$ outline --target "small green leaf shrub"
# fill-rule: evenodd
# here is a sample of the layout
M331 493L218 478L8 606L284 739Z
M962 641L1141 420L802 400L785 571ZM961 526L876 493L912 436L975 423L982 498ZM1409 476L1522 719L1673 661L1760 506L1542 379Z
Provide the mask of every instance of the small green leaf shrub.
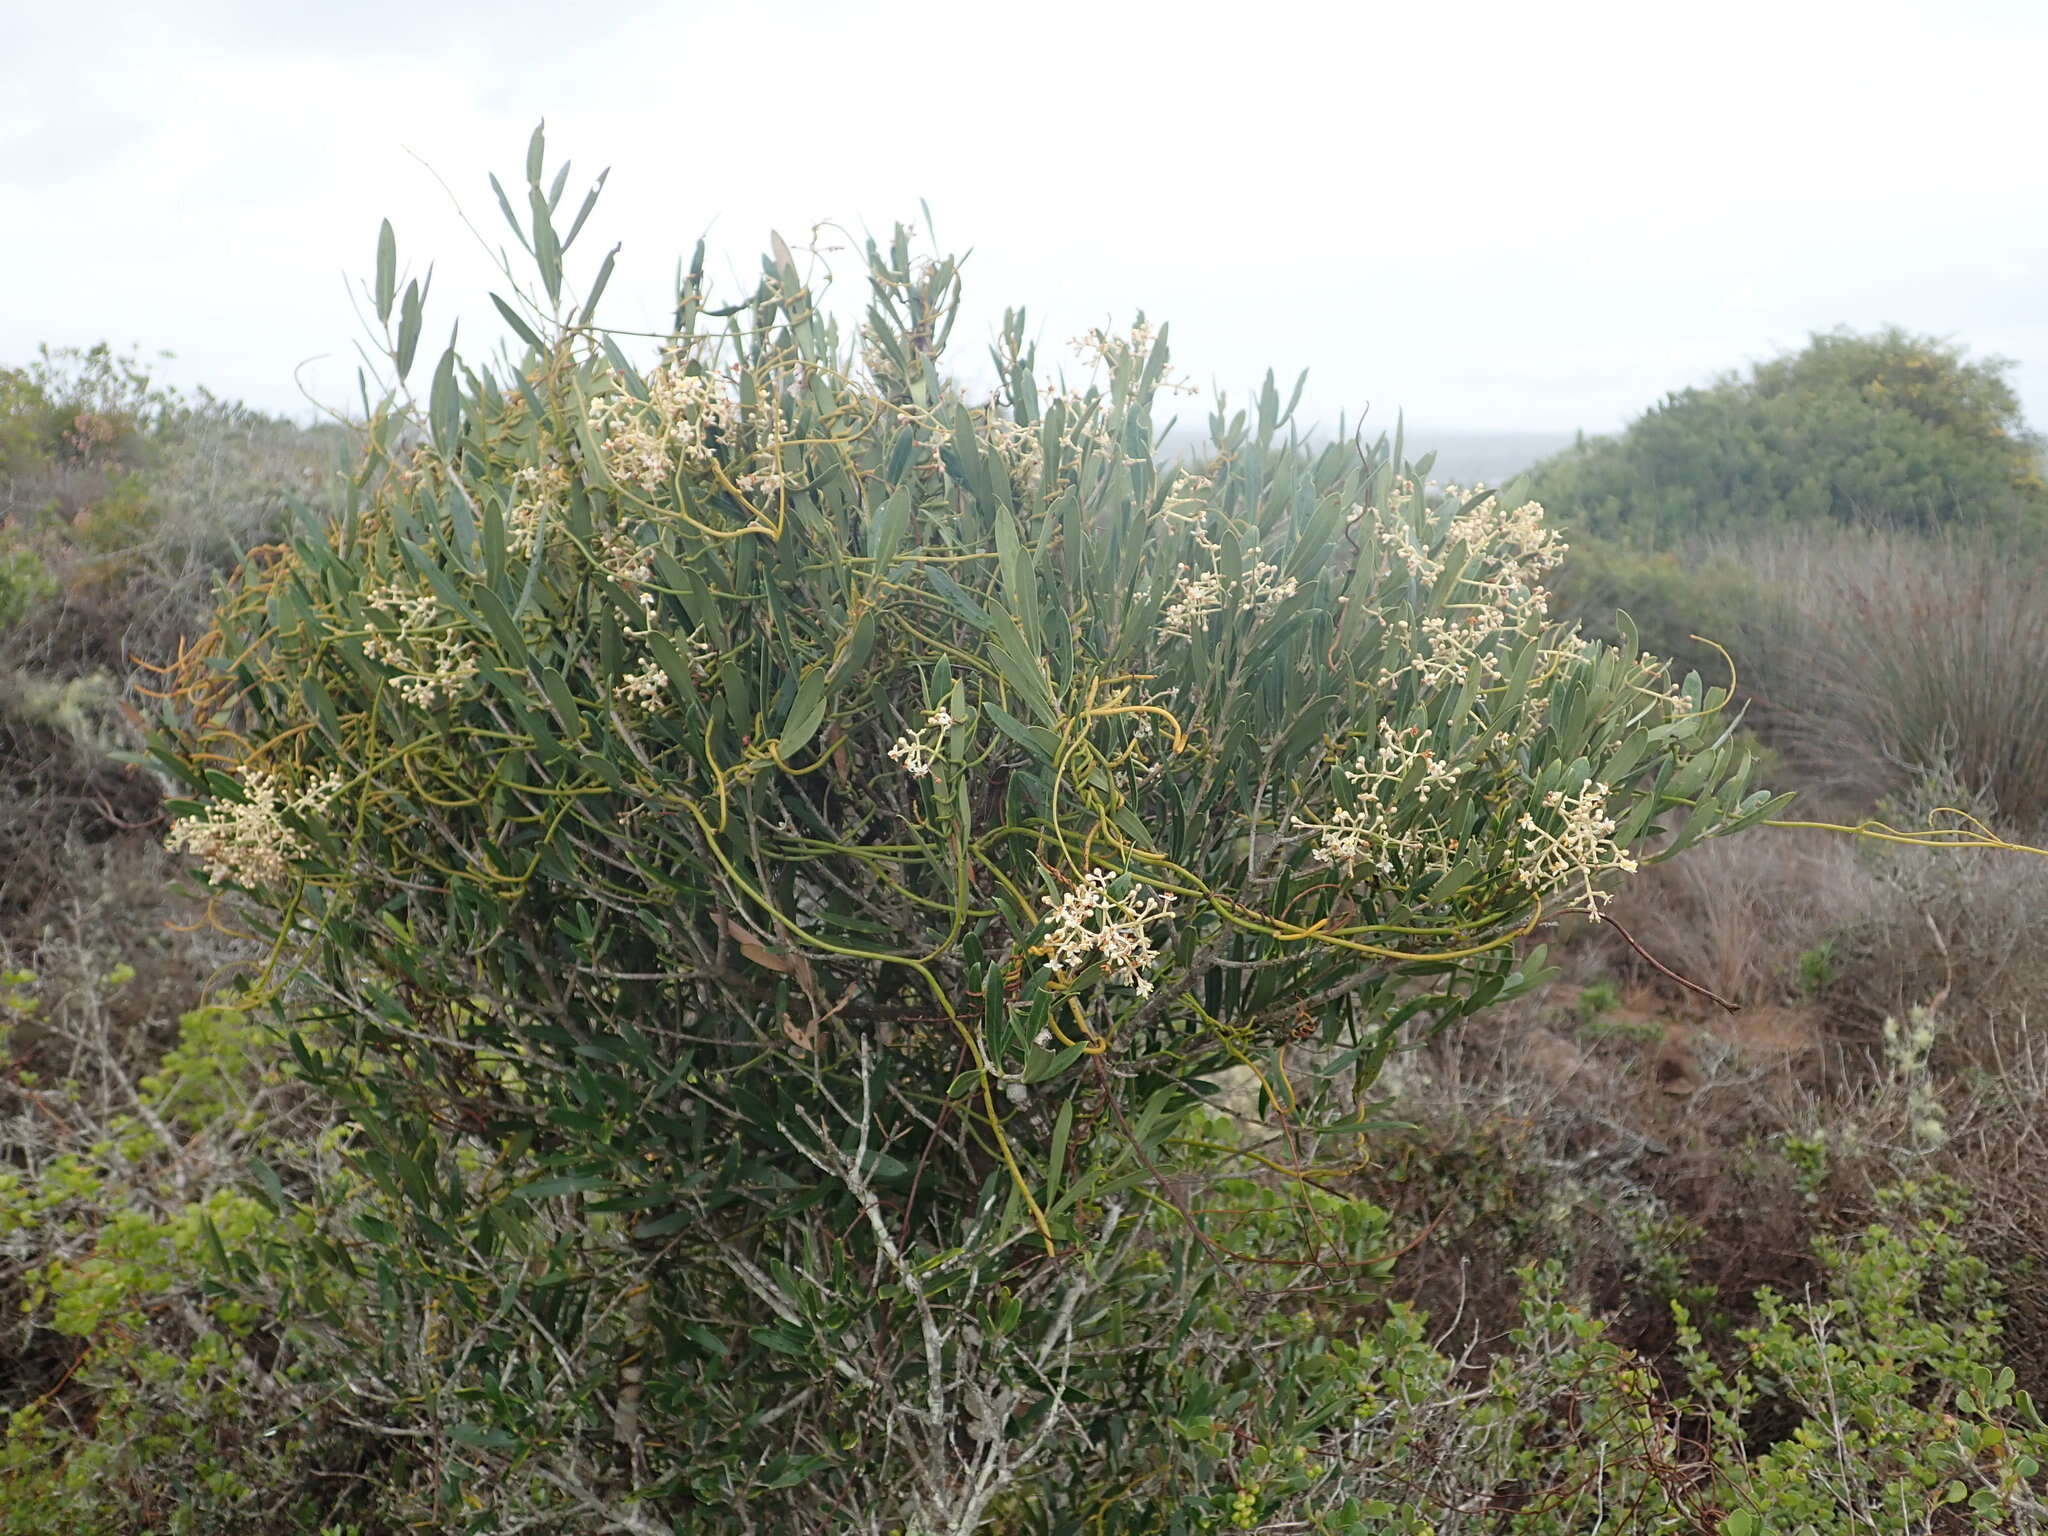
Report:
M1224 1291L1187 1320L1184 1345L1148 1360L1143 1419L1108 1452L1111 1477L1081 1488L1054 1475L1031 1481L1003 1529L1126 1533L1271 1530L1337 1536L1554 1536L1736 1533L2031 1536L2048 1529L2048 1427L2002 1358L1997 1284L1954 1238L1956 1189L1929 1184L1885 1191L1890 1220L1817 1245L1820 1281L1803 1302L1761 1291L1762 1322L1712 1350L1678 1304L1683 1369L1671 1383L1564 1293L1556 1264L1520 1268L1521 1322L1482 1362L1454 1353L1414 1308L1395 1304L1375 1323L1345 1325L1327 1300L1251 1304Z
M122 963L82 988L55 987L27 970L0 970L0 1105L11 1128L0 1174L0 1302L7 1316L6 1395L0 1406L0 1532L7 1536L68 1536L77 1532L257 1533L299 1531L354 1500L353 1483L341 1475L360 1461L361 1448L325 1411L328 1389L306 1387L295 1361L278 1352L281 1326L247 1273L231 1289L224 1256L256 1252L275 1242L274 1214L240 1186L252 1153L287 1161L285 1103L298 1096L270 1058L261 1026L246 1013L217 1005L187 1012L152 1072L132 1073L111 1043L105 1013L136 974ZM29 1064L51 1058L69 1069L43 1070Z
M1042 371L1019 311L993 345L994 395L973 399L941 369L960 294L957 262L870 243L866 318L843 332L820 263L776 241L753 290L718 303L697 254L680 279L671 331L637 358L593 320L613 256L578 296L563 267L596 193L572 217L536 133L522 199L497 193L538 281L493 297L517 340L509 369L439 354L423 396L375 401L346 510L247 563L182 672L158 760L186 789L172 839L260 932L297 1063L350 1117L353 1169L294 1262L305 1328L326 1330L354 1396L432 1464L415 1517L488 1527L530 1503L656 1531L825 1527L971 1530L1050 1464L1092 1487L1151 1394L1191 1286L1226 1307L1271 1268L1372 1279L1374 1217L1328 1210L1291 1180L1354 1159L1365 1091L1404 1030L1439 1029L1528 985L1542 959L1517 944L1561 911L1598 916L1616 877L1769 813L1713 689L1549 621L1540 582L1561 552L1538 507L1484 493L1427 500L1400 442L1306 448L1270 376L1250 410L1218 409L1199 465L1161 467L1159 401L1174 386L1163 328L1083 337L1078 378ZM1227 1218L1198 1212L1177 1184L1205 1074L1246 1064L1297 1124L1299 1163L1260 1167ZM403 277L387 226L370 291L396 384L415 375L426 282ZM1117 1300L1151 1266L1168 1266L1170 1307Z
M41 558L30 548L0 548L0 631L15 623L38 602L55 592L55 584Z

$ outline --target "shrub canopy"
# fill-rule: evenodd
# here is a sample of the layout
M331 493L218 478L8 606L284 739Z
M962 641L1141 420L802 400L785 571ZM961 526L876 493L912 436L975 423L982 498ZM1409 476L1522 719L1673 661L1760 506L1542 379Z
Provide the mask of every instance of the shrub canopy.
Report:
M1080 1303L1082 1279L1131 1260L1130 1200L1175 1208L1163 1172L1204 1073L1248 1063L1312 1160L1356 1135L1371 1078L1406 1026L1439 1028L1527 983L1541 959L1517 943L1563 912L1597 917L1613 878L1767 814L1710 688L1549 621L1539 581L1560 550L1538 507L1484 494L1428 504L1399 441L1307 451L1270 376L1249 410L1218 409L1201 463L1161 468L1157 403L1174 385L1163 327L1084 337L1078 380L1042 372L1021 310L994 342L995 395L972 400L940 370L960 291L956 261L915 255L906 231L866 250L871 303L851 336L822 301L825 272L777 239L750 294L715 303L699 251L679 284L672 331L639 359L592 320L613 259L576 298L562 266L590 205L569 225L536 134L519 234L539 282L496 298L520 353L510 372L441 355L422 403L395 392L373 410L347 510L251 560L223 596L217 632L185 664L158 757L187 791L175 839L269 940L298 1063L354 1117L361 1220L312 1250L382 1326L331 1314L392 1414L427 1413L463 1491L543 1485L576 1502L628 1491L716 1528L737 1500L767 1530L782 1499L910 1509L931 1528L968 1529L1032 1454L1099 1439L1128 1398L1137 1324ZM1363 1265L1373 1235L1284 1207L1202 1235L1211 1257ZM400 282L388 225L371 290L398 382L415 364L423 286ZM972 1457L939 1451L969 1412L995 1425Z

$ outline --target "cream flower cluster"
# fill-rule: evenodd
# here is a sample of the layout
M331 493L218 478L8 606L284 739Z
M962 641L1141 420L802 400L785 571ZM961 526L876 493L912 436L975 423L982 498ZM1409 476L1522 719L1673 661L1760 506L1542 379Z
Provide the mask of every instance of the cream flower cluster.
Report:
M616 479L651 496L670 486L677 469L704 471L724 457L739 467L733 483L750 495L769 495L784 489L787 479L772 448L749 457L739 447L742 426L752 426L757 442L772 439L780 422L779 407L767 397L751 411L745 410L717 376L693 369L689 358L678 353L648 376L648 400L643 404L626 391L622 375L613 374L616 390L591 402L587 418L607 470Z
M1674 714L1682 716L1692 712L1697 705L1670 674L1670 662L1650 652L1642 652L1636 662L1636 667L1643 675L1643 687L1670 707Z
M1372 754L1360 754L1342 771L1356 791L1356 808L1336 807L1325 822L1294 817L1295 827L1318 834L1312 853L1319 862L1341 869L1348 877L1362 863L1384 877L1396 874L1395 856L1408 861L1412 871L1447 874L1459 854L1459 842L1443 825L1466 780L1468 767L1438 751L1431 734L1414 726L1402 731L1383 719L1380 745Z
M1225 578L1218 563L1221 546L1197 532L1196 542L1210 556L1210 569L1193 575L1185 561L1177 567L1175 590L1163 614L1157 633L1161 639L1191 638L1196 628L1231 606L1249 610L1262 619L1298 591L1296 578L1281 576L1279 567L1263 559L1257 547L1246 552L1249 562L1240 578L1234 582Z
M1006 465L1015 481L1028 488L1036 488L1042 475L1044 457L1041 427L1017 421L1003 414L992 403L986 414L986 441L996 456Z
M1578 888L1565 905L1599 921L1612 893L1599 890L1593 882L1604 872L1634 873L1639 864L1613 841L1617 825L1606 809L1610 786L1594 780L1573 793L1555 789L1543 796L1542 805L1554 825L1546 826L1526 810L1516 823L1523 837L1516 873L1523 886L1541 896L1575 884Z
M1505 508L1495 497L1490 496L1452 519L1448 529L1448 539L1487 559L1493 570L1481 584L1492 590L1542 597L1537 584L1563 561L1568 548L1556 532L1544 523L1544 507L1532 500L1512 509ZM1452 486L1445 493L1452 500L1464 499L1459 487Z
M568 467L557 461L550 459L541 463L523 466L513 473L512 482L515 496L506 519L507 531L515 542L523 548L530 548L538 532L543 512L555 513L566 504L570 487Z
M1938 1016L1933 1006L1916 1004L1909 1010L1909 1026L1902 1028L1897 1017L1887 1015L1883 1025L1885 1057L1894 1080L1905 1087L1910 1128L1916 1145L1923 1153L1938 1150L1948 1139L1944 1108L1934 1086L1929 1065L1938 1039Z
M626 676L617 686L617 693L630 703L644 709L656 708L666 698L671 686L671 681L665 669L654 659L647 657L636 670Z
M442 619L436 599L430 592L410 591L394 581L365 595L367 604L396 618L396 628L389 634L373 629L363 638L366 656L391 668L399 674L394 685L400 696L415 707L431 708L457 699L476 676L477 665L469 642Z
M622 530L606 530L598 536L598 562L605 574L622 587L630 589L643 586L652 579L654 571L653 550L641 544ZM651 610L653 603L652 593L641 594L643 609Z
M669 696L673 687L672 679L660 662L651 656L643 656L639 666L617 683L616 694L630 704L645 710L657 709ZM717 658L716 650L702 638L701 631L681 638L678 647L688 665L691 678L701 684L709 678ZM632 636L644 639L649 630L629 631Z
M1475 792L1478 763L1456 761L1437 749L1429 732L1413 727L1400 732L1383 720L1378 750L1357 756L1343 771L1356 792L1354 807L1336 807L1322 820L1293 817L1295 828L1316 834L1311 856L1350 877L1361 865L1383 877L1447 874L1470 849L1449 831L1451 813ZM1603 873L1634 873L1639 865L1613 839L1618 826L1608 811L1609 786L1595 780L1575 791L1553 790L1517 818L1504 850L1521 885L1539 898L1565 892L1564 906L1599 920L1610 895L1595 884Z
M1011 419L993 402L981 415L985 442L1020 487L1032 494L1044 494L1045 434L1043 419L1054 400L1063 404L1062 423L1057 439L1069 475L1087 460L1121 460L1130 467L1147 462L1143 457L1129 457L1107 425L1098 399L1045 386L1041 389L1040 422L1028 424ZM898 420L932 427L935 435L931 468L943 470L937 441L951 429L924 410L898 407Z
M1100 328L1092 328L1071 340L1068 345L1078 358L1107 368L1114 374L1127 369L1135 373L1141 370L1157 342L1157 332L1152 325L1141 320L1133 324L1129 331L1121 334ZM1163 392L1192 395L1198 392L1186 379L1161 377L1156 387Z
M308 818L324 815L342 786L340 774L331 773L294 797L282 793L273 774L253 769L244 776L244 803L216 802L199 816L178 819L166 840L168 850L194 855L204 864L208 881L214 885L272 885L285 878L291 861L307 857L312 851L305 839L282 819L287 814Z
M1429 615L1415 625L1404 619L1390 625L1406 660L1380 673L1381 686L1391 686L1410 673L1428 690L1462 687L1476 669L1489 682L1501 679L1500 643L1507 638L1532 636L1548 619L1548 599L1539 582L1563 560L1567 547L1543 521L1543 508L1533 501L1508 510L1490 496L1456 515L1448 525L1446 548L1463 545L1468 558L1448 613ZM1424 548L1409 517L1365 510L1363 515L1379 520L1378 538L1391 563L1408 569L1420 586L1430 587L1444 575L1445 558ZM1453 485L1444 492L1452 500L1463 500L1466 493Z
M649 420L630 395L608 396L592 404L589 421L607 472L616 480L652 495L669 485L674 469L663 431Z
M942 705L927 713L925 726L915 733L898 737L887 755L913 777L920 778L930 774L943 744L944 732L960 722Z
M1173 480L1159 509L1160 517L1172 525L1192 525L1202 522L1207 508L1206 495L1214 489L1214 480L1212 476L1182 472Z
M1097 327L1092 327L1067 343L1069 348L1077 357L1114 368L1121 364L1144 359L1156 341L1156 331L1148 322L1137 321L1127 333L1120 334Z
M1148 972L1159 960L1159 952L1148 936L1147 928L1171 918L1176 898L1170 893L1142 897L1134 892L1118 896L1109 889L1118 876L1110 870L1097 866L1061 898L1043 897L1051 926L1043 948L1056 972L1068 978L1098 962L1110 980L1133 987L1142 999L1155 989Z
M607 576L630 591L636 588L642 624L625 629L627 638L645 642L653 632L660 614L657 596L645 586L654 578L653 550L620 531L610 530L599 535L598 564ZM628 703L643 709L656 709L668 696L673 685L667 670L651 654L641 653L640 664L617 685L616 693ZM688 662L692 678L700 682L708 677L717 654L699 630L679 639L678 648Z

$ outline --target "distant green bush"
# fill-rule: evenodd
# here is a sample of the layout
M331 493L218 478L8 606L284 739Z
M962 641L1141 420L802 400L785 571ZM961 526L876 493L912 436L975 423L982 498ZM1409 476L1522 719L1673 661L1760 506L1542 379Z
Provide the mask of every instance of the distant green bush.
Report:
M1956 346L1893 329L1868 335L1840 332L1816 335L1804 350L1672 395L1616 436L1593 439L1536 467L1529 488L1572 533L1655 547L1690 538L1739 535L1764 528L1828 523L1909 531L1988 530L2035 540L2048 531L2048 487L2042 480L2041 441L2025 427L2005 360L1968 360Z

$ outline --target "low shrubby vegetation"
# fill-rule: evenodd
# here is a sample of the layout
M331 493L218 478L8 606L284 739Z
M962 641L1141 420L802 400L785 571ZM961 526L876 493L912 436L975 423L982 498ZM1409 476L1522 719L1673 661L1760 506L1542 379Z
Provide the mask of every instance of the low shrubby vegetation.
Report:
M419 354L424 304L387 226L364 298L385 329L388 393L345 435L173 395L105 348L0 373L0 1117L0 1283L12 1320L0 1371L0 1532L788 1531L1070 1533L1918 1533L2048 1531L2048 1207L2027 1175L2048 1148L2044 859L1984 845L2039 841L2034 447L1998 370L1908 336L1843 337L1697 392L1540 470L1541 498L1444 492L1404 443L1310 445L1272 381L1168 463L1153 406L1175 384L1163 331L1091 335L1065 377L1039 367L1019 313L996 339L996 395L969 399L943 370L960 272L901 233L865 252L871 307L855 332L820 307L821 258L775 243L753 288L719 295L688 265L669 338L644 356L594 325L611 258L578 291L563 258L582 229L536 135L513 225L536 277L503 293L513 368ZM1768 817L1936 831L1903 839L1756 823Z
M2002 361L1972 361L1956 346L1896 332L1820 335L1803 351L1665 401L1618 437L1593 441L1536 467L1531 489L1572 531L1573 554L1555 583L1563 604L1595 634L1613 636L1617 609L1627 612L1648 648L1719 678L1738 660L1748 720L1812 788L1839 790L1845 805L1864 803L1927 774L1948 777L2022 829L2048 812L2048 738L2042 725L2043 573L2048 570L2048 492L2041 479L2041 443L2021 419Z

